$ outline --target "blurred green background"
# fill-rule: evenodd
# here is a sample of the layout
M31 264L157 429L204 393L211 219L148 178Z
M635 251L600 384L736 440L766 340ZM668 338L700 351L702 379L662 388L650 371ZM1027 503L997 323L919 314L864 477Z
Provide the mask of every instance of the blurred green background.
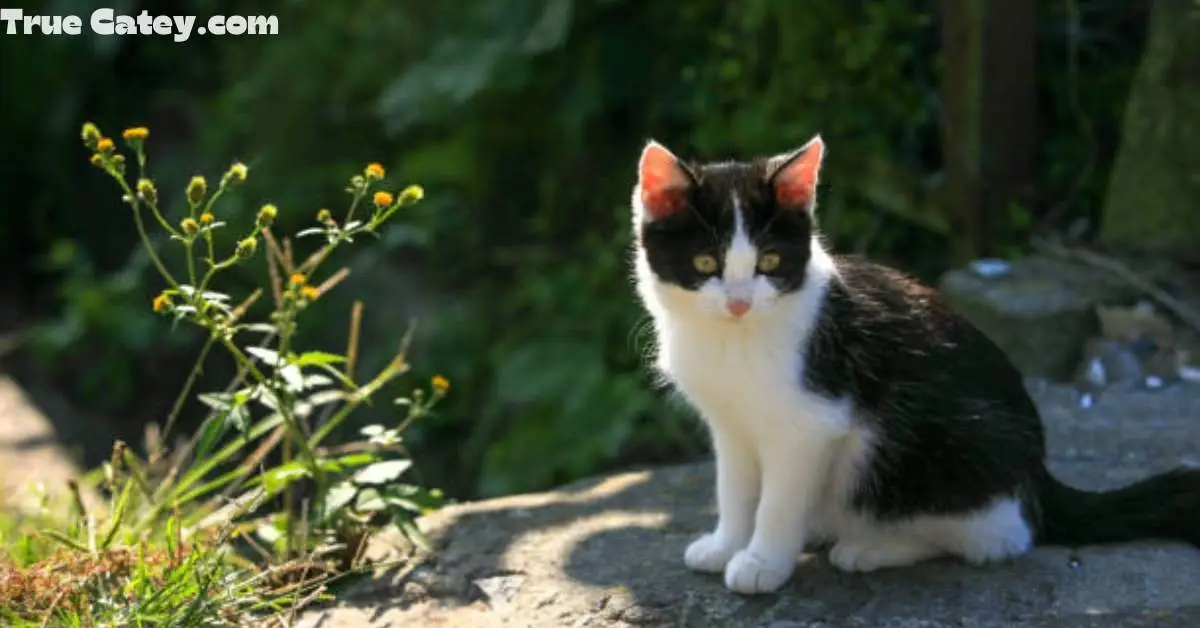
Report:
M372 160L386 165L390 186L423 185L427 197L377 242L359 242L340 260L352 277L311 312L303 340L312 348L343 348L351 302L366 301L362 373L383 366L416 318L413 383L440 372L454 387L437 417L414 426L406 436L426 481L459 498L536 489L612 468L692 458L704 451L699 425L654 389L640 364L649 337L628 279L629 199L638 152L651 136L685 155L714 159L785 151L821 132L830 146L820 211L830 242L841 251L861 251L932 281L946 269L978 256L1020 257L1034 233L1069 230L1086 238L1097 235L1153 6L1136 0L793 1L473 0L451 3L369 0L345 3L294 0L142 2L111 2L123 13L276 15L280 34L261 37L133 37L0 35L0 263L0 324L31 334L8 368L18 377L46 377L73 406L112 423L117 434L139 434L143 423L165 417L200 339L150 313L150 299L159 289L112 183L89 165L79 141L79 124L90 119L112 136L129 126L149 126L152 174L180 212L187 178L200 172L214 182L235 158L250 166L249 183L225 200L221 218L245 226L264 201L279 205L279 234L311 226L317 208L345 206L344 181ZM92 2L25 2L27 12L88 15ZM226 287L243 295L266 278L263 262ZM224 385L231 367L214 359L206 367L203 391ZM109 443L84 443L91 458L104 455ZM203 407L193 403L185 422L194 425ZM380 405L364 421L395 412Z

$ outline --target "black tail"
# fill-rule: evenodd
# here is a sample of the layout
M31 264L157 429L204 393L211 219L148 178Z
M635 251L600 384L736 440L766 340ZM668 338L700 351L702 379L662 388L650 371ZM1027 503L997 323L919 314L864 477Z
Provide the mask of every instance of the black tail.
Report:
M1092 492L1066 486L1046 471L1040 475L1036 487L1041 516L1038 542L1042 544L1077 546L1147 540L1185 541L1200 548L1200 469L1179 468L1112 491Z

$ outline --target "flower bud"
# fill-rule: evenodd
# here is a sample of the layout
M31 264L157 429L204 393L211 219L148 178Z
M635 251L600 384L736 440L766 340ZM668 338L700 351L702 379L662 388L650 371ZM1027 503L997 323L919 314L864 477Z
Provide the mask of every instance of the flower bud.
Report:
M81 132L81 138L85 147L93 151L98 150L98 143L103 137L99 129L94 123L88 122L83 124Z
M223 182L232 185L237 185L243 183L246 179L248 175L248 168L243 164L239 162L235 162L225 174L223 177Z
M206 179L202 176L198 175L191 178L186 190L186 197L191 204L197 205L203 201L207 193L207 186Z
M277 215L277 208L272 204L266 204L261 207L256 218L257 225L261 228L267 228L273 223Z
M415 203L423 199L424 193L423 188L418 185L410 185L401 192L399 199L402 206Z
M156 203L157 199L157 191L152 181L144 178L138 181L136 188L139 196L149 203Z
M253 236L240 241L236 248L236 255L238 259L247 260L253 256L257 247L257 240Z

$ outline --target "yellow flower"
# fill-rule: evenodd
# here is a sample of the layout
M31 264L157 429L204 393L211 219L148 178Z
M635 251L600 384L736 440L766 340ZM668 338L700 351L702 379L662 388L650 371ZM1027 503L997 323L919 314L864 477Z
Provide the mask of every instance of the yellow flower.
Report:
M248 168L243 164L239 162L235 162L226 173L223 178L223 181L230 184L236 185L244 182L248 175Z
M272 204L266 204L261 207L257 216L257 223L259 227L264 228L269 227L275 219L277 215L277 208Z
M300 293L303 298L309 301L315 301L321 295L318 289L312 286L305 286L301 289Z
M329 223L333 220L330 211L327 209L320 209L317 213L316 220L321 223Z
M401 192L400 197L400 205L406 205L411 204L422 200L424 195L423 188L418 185L410 185Z
M235 252L237 258L244 260L248 259L254 255L257 247L257 240L253 236L240 241L237 246Z
M94 123L87 122L82 125L81 137L86 148L93 150L97 150L98 143L103 137L99 129Z
M297 287L301 287L306 285L307 281L306 277L303 274L297 273L292 275L289 280L290 285Z
M90 163L95 166L102 166L104 160L104 156L99 153L94 153L90 159Z
M186 195L188 199L192 204L197 205L203 200L206 195L207 189L206 179L202 176L198 175L191 178L186 190Z
M448 392L450 385L448 380L444 377L440 375L436 375L431 379L431 384L435 392L440 395L444 395Z
M195 219L190 218L184 218L181 222L182 231L188 236L195 235L199 230L199 226Z
M145 140L149 134L148 128L144 127L132 127L124 130L122 136L128 142L132 142Z
M125 170L125 159L124 155L118 154L112 155L111 161L113 168L120 174L124 174Z
M115 146L112 140L109 138L101 137L97 142L97 150L102 153L110 152L114 150Z
M203 212L199 217L200 224L205 225L209 225L213 223L215 219L214 215L210 212Z
M165 293L161 293L152 301L152 308L155 313L163 313L169 310L172 304L169 296Z
M384 167L378 163L370 163L365 170L365 175L368 180L378 181L382 179L386 174Z
M148 179L142 178L137 182L137 191L139 195L149 203L155 203L157 200L157 191L152 181Z
M374 194L373 199L374 203L378 208L383 209L389 207L393 204L394 197L391 193L384 191L379 191Z

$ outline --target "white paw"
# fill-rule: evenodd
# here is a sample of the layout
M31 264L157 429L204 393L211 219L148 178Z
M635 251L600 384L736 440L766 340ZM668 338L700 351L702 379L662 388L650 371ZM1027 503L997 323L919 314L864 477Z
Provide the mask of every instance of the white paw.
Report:
M725 585L730 591L743 594L772 593L780 589L793 573L796 563L796 557L766 556L747 549L738 552L729 562L725 570Z
M905 543L889 542L878 542L863 543L848 541L842 541L835 544L829 554L829 560L835 567L848 572L870 572L881 568L907 566L934 555L933 549Z
M741 548L732 541L723 537L719 537L714 533L708 533L691 542L685 552L684 561L687 568L694 571L706 573L719 573L723 571L731 559Z

